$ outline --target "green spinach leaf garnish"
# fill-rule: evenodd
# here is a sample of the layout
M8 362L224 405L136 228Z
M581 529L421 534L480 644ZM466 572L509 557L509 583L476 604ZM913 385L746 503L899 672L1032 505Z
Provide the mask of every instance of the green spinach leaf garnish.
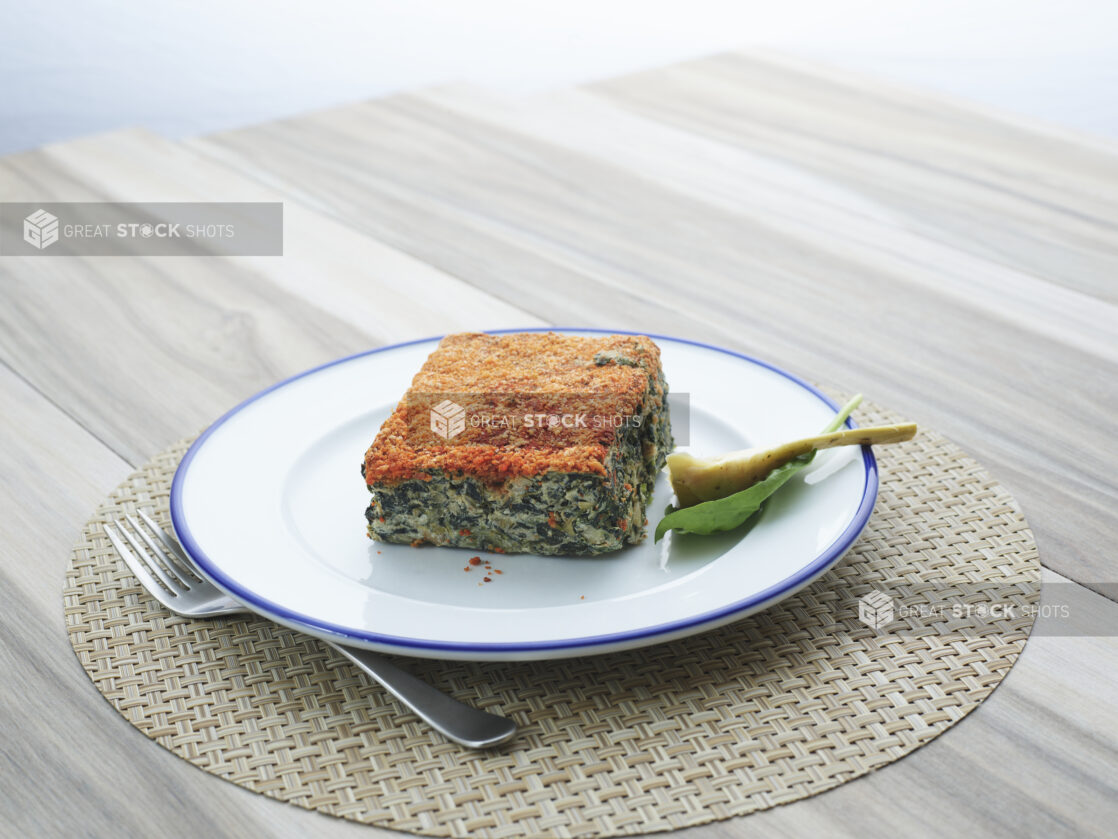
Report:
M669 530L685 533L705 535L736 528L744 523L759 510L765 501L791 478L812 462L816 453L815 449L776 468L762 480L746 489L722 498L703 502L685 508L669 508L669 512L659 521L655 532L654 541L658 542ZM860 393L846 403L831 422L820 433L827 434L839 429L862 400Z

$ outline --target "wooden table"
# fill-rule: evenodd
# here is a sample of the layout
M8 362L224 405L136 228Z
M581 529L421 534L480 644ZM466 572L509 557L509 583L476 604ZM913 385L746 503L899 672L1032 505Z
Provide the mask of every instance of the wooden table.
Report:
M1118 146L771 56L728 54L517 101L462 87L425 90L177 144L131 129L0 159L0 201L283 200L286 255L254 258L0 258L0 390L3 400L0 692L0 835L367 836L375 830L265 799L199 771L147 740L101 699L69 649L59 597L69 548L94 505L135 466L256 391L304 368L368 347L457 330L557 324L637 329L709 341L760 356L811 380L854 391L944 432L986 465L1020 501L1037 537L1047 578L1084 587L1074 623L1085 631L1115 621L1118 604L1099 591L1114 575L1113 537L1118 531L1118 459L1112 438L1118 397ZM1043 616L1019 663L987 702L943 737L883 770L796 804L687 831L695 836L791 836L1110 835L1118 818L1118 638L1046 636Z

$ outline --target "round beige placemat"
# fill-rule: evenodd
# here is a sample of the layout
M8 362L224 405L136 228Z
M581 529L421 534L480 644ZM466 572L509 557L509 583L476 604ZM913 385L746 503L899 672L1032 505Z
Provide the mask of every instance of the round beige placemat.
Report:
M915 442L878 449L882 481L876 509L866 531L844 559L813 585L763 612L699 636L625 653L537 663L466 663L400 659L413 672L463 701L515 718L522 731L497 751L474 752L443 740L325 645L259 617L189 620L171 615L146 594L110 547L100 525L140 506L167 528L170 479L189 441L175 445L138 470L97 509L73 551L64 590L65 617L74 650L94 684L128 721L156 742L209 773L265 795L355 821L435 836L613 835L667 830L733 817L814 795L896 760L937 736L977 706L1005 676L1025 645L1039 593L1039 564L1033 538L1012 498L971 459L937 434L923 429ZM856 417L865 424L901 419L866 405Z

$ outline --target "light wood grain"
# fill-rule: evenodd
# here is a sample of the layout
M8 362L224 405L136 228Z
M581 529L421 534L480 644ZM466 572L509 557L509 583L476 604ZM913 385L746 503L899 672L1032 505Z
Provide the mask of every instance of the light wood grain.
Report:
M596 144L591 130L546 131L513 117L498 119L425 96L406 95L208 138L191 145L299 195L313 192L319 207L500 297L518 294L522 307L572 323L611 324L727 344L847 391L864 391L916 420L935 425L979 457L1023 503L1049 566L1091 586L1109 578L1111 564L1102 550L1118 525L1118 471L1096 453L1109 447L1109 420L1118 408L1118 395L1104 384L1118 377L1114 340L1118 307L1023 267L1008 267L986 254L953 248L930 229L905 231L893 242L892 209L875 191L894 161L882 153L882 169L863 186L805 170L799 174L702 136L689 144L649 129L650 142L630 159L616 143ZM718 146L709 163L688 168L672 161L681 148L692 153ZM738 195L758 184L759 197L735 199L727 188L709 197L721 167ZM594 110L567 113L568 121L592 123L603 113L601 102ZM842 197L829 209L809 209L819 195ZM1110 242L1100 242L1094 256L1106 260ZM788 196L771 211L773 191ZM642 132L626 123L633 146ZM852 205L872 208L854 220ZM622 125L625 113L604 125ZM969 295L970 282L985 292Z
M156 201L282 201L284 205L283 257L243 257L227 260L241 270L260 276L336 318L386 343L453 331L538 325L542 322L514 306L477 291L472 286L352 229L344 223L308 209L296 197L280 194L263 184L202 158L182 146L137 129L58 144L43 151L38 158L22 157L10 161L10 167L21 171L20 187L8 186L12 200L44 200L44 194L58 197L76 185L109 199Z
M15 772L6 773L0 803L10 835L178 836L365 836L394 835L271 801L197 770L146 740L101 699L75 660L62 627L57 587L78 525L103 495L128 472L130 467L7 369L0 368L0 395L8 409L0 417L4 435L20 434L26 445L0 450L0 523L8 543L0 569L0 608L4 608L0 713L19 724L0 741L0 753ZM684 832L689 836L816 835L889 839L897 835L940 836L945 832L1021 835L1021 823L1042 826L1044 836L1101 836L1118 811L1118 638L1045 638L1042 617L1021 659L997 691L969 718L908 758L854 782L797 804ZM1076 616L1087 628L1118 620L1118 605L1095 595L1087 595L1092 611ZM39 522L44 529L29 530L27 522Z
M188 432L202 428L249 395L297 371L371 346L370 338L263 282L226 269L200 270L186 262L165 263L158 268L140 261L103 259L73 263L30 257L19 263L9 259L3 266L4 305L0 307L0 352L4 360L66 411L81 417L82 424L130 463L136 464Z
M283 259L2 259L0 270L0 430L12 444L0 448L0 713L8 723L0 742L0 835L345 836L390 834L267 800L197 770L147 741L102 700L72 657L57 600L67 553L80 524L103 495L148 454L205 424L240 399L291 372L379 342L530 318L673 333L741 348L838 387L857 389L959 439L1023 501L1047 564L1088 583L1109 578L1117 467L1108 436L1114 409L1113 286L1102 272L1114 261L1112 147L1023 125L927 98L742 57L721 57L536 101L511 103L469 91L433 91L260 127L179 147L137 131L94 138L0 161L0 196L5 200L285 200L288 248ZM907 758L828 793L768 811L687 831L688 836L813 835L866 839L954 835L1106 836L1118 816L1118 637L1048 638L1042 616L1019 662L991 698L958 726ZM1118 603L1083 592L1082 626L1115 625Z
M6 367L0 365L0 434L19 444L0 447L0 530L5 542L0 567L0 718L4 720L0 749L0 835L14 837L90 836L95 837L297 836L317 835L327 824L329 837L395 835L338 821L269 800L201 772L146 739L100 696L74 656L65 630L59 593L69 553L82 522L132 467ZM139 415L132 420L138 427L147 421Z
M598 83L589 88L625 106L707 136L786 163L854 190L887 208L912 228L963 249L1115 302L1118 290L1112 280L1118 260L1118 145L993 116L934 97L896 90L853 75L783 57L729 53Z
M204 426L253 393L303 369L393 340L414 339L456 330L540 324L540 320L287 200L288 256L280 258L195 259L185 258L7 258L0 265L0 356L131 463ZM14 201L38 195L38 200L197 200L204 194L224 200L275 200L275 194L151 135L130 132L78 141L0 161L0 192ZM140 418L146 433L138 440L123 430L126 416Z
M759 218L765 218L840 253L855 251L861 260L874 260L937 295L951 296L982 310L989 318L1010 320L1036 333L1110 362L1118 361L1117 306L982 255L964 251L909 228L903 217L884 205L826 178L816 177L798 166L637 113L589 90L565 89L532 96L511 97L469 86L453 85L418 90L415 97L537 139L595 156L636 174L649 174L696 199Z

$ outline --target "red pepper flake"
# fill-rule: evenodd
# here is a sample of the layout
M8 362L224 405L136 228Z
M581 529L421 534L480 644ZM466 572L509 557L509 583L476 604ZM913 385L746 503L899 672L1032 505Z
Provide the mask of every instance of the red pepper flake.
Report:
M581 595L583 596L580 596L580 600L584 600L585 599L585 595Z
M497 553L502 554L506 553L505 552L502 548L498 547L494 547L492 550Z
M487 576L483 578L483 581L487 583L492 581L493 580L489 577Z
M378 518L379 522L383 523L385 522L385 518L386 517L382 516Z
M469 564L475 566L481 564L481 560L480 556L474 556L469 559Z
M632 492L634 488L632 484L626 481L623 485L626 491L631 492Z
M459 530L459 535L466 536L470 536L471 532L468 528L464 528Z
M469 565L468 565L464 567L464 571L468 573L471 569Z
M548 516L548 525L552 528L557 528L558 526L556 515L554 511L549 511Z
M618 524L619 528L623 531L627 531L628 526L628 522L624 519L619 519Z
M494 569L494 573L499 574L503 574L503 571L499 569Z
M377 550L377 554L381 554L382 552L381 550Z

